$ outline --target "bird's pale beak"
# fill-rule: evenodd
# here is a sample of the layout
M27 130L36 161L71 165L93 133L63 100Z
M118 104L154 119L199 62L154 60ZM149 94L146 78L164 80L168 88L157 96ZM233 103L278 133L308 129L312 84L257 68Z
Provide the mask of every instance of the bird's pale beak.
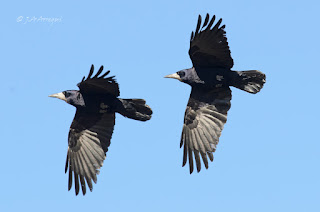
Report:
M182 80L178 74L176 73L168 75L167 75L163 78L171 78L176 79L180 81L182 81Z
M61 92L60 93L56 93L56 94L49 95L49 97L52 97L60 99L64 101L66 101L66 99L65 95Z

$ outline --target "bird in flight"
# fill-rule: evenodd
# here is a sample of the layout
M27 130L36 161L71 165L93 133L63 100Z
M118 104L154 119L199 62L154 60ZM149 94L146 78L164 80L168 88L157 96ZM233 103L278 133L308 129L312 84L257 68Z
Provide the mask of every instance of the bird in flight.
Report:
M213 162L213 152L215 152L220 136L227 119L227 113L231 106L231 91L229 87L232 86L253 94L259 92L262 88L265 82L266 76L261 72L256 70L242 71L232 71L233 63L226 36L225 25L220 26L222 19L218 20L214 26L215 19L214 15L211 20L208 13L202 26L202 17L199 15L195 32L191 32L189 55L193 64L192 68L182 70L170 75L164 76L167 78L173 78L190 85L192 88L189 100L185 112L184 121L180 143L180 149L183 145L183 161L182 166L186 165L187 160L189 160L189 169L191 174L194 168L193 159L194 155L197 171L199 173L201 169L201 157L206 169L208 169L208 158Z
M115 112L119 113L125 117L141 121L146 121L150 119L152 114L151 108L147 105L145 99L125 99L117 98L120 94L118 84L114 78L114 76L106 77L110 71L108 71L101 75L104 66L101 66L97 73L92 77L94 70L93 64L87 78L83 77L82 81L77 84L80 90L68 90L48 96L60 99L73 106L76 107L76 113L69 131L67 156L65 168L65 173L69 169L68 191L72 188L73 174L74 176L75 192L78 196L80 185L84 196L86 193L86 182L91 192L92 190L92 181L96 184L98 171L102 166L106 156L115 124Z

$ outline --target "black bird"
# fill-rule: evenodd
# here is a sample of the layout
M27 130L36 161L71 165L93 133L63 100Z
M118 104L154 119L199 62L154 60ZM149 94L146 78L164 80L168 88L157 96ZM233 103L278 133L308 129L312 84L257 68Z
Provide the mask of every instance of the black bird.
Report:
M91 192L92 190L92 180L96 184L98 171L102 166L109 146L115 123L115 112L119 113L124 116L133 119L141 121L146 121L150 119L152 114L151 108L147 105L145 100L141 99L125 99L117 98L120 94L118 84L114 78L114 76L106 77L110 71L106 72L100 76L103 70L103 66L101 66L97 73L92 77L94 67L92 64L89 74L87 78L83 77L82 81L76 85L81 89L79 90L69 90L48 96L58 98L76 107L76 113L69 131L68 142L68 147L67 158L65 168L65 172L69 169L69 174L68 191L72 186L72 172L74 175L75 191L77 196L79 192L79 178L83 195L86 193L86 181Z
M198 173L201 169L200 155L207 170L208 168L208 162L207 155L212 162L213 160L213 152L215 152L222 130L227 119L227 113L231 106L231 91L229 86L233 86L247 92L255 94L261 90L266 78L265 74L255 70L245 71L232 71L233 64L226 36L225 25L221 26L222 18L213 26L215 19L214 15L210 21L208 13L201 28L201 16L199 15L196 31L191 33L189 55L193 64L192 68L182 70L170 75L164 76L167 78L173 78L190 85L192 89L185 113L183 127L180 144L180 148L184 145L183 160L183 167L189 158L189 163L190 175L193 171L193 155L194 155Z

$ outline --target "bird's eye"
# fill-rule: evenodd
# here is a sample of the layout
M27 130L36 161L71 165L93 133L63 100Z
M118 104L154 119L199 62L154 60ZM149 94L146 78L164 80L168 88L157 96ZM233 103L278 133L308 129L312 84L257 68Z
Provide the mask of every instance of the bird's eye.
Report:
M62 92L66 98L70 96L70 93L65 91Z
M176 73L181 77L184 77L185 76L185 72L184 71L180 71Z

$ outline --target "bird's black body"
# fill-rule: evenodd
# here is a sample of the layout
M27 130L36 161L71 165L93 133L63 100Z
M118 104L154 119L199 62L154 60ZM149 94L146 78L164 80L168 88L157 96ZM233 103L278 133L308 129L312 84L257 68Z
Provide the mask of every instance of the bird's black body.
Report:
M219 87L225 87L230 86L231 78L233 73L232 71L220 68L202 68L198 67L200 68L193 68L185 70L181 70L185 72L185 77L186 77L190 75L192 76L188 79L184 80L183 82L188 84L192 86L196 86L205 88L209 89L213 89ZM184 79L183 76L182 79Z
M145 104L145 100L141 99L122 99L117 97L120 95L118 84L113 77L104 77L110 72L108 71L99 77L104 67L102 65L96 75L92 77L94 68L92 64L90 72L86 80L85 78L78 84L79 90L68 90L50 96L61 99L76 107L77 110L69 131L68 142L68 151L65 169L66 173L69 168L69 178L68 189L70 190L74 179L76 195L78 194L81 186L83 195L86 193L86 181L91 191L92 189L92 179L96 184L98 171L102 166L109 146L115 123L115 113L119 113L126 117L137 120L146 121L151 118L152 112L149 106Z
M214 26L215 16L210 20L208 13L201 28L202 17L199 15L196 31L191 34L189 54L193 64L192 68L179 71L177 73L166 76L168 78L173 78L190 85L192 89L187 107L185 112L184 123L181 138L180 147L184 146L183 163L184 167L188 158L189 162L190 175L193 171L193 154L195 159L198 173L201 169L201 165L200 158L201 157L206 168L208 168L208 159L213 160L213 153L216 149L222 129L227 119L227 113L231 106L231 91L229 87L232 86L254 94L260 91L265 81L265 75L257 70L245 71L232 71L233 63L224 29L224 25L220 27L222 20L221 18Z
M95 94L91 95L85 94L81 94L81 92L76 90L68 90L63 92L65 95L67 99L68 103L74 106L79 110L84 110L89 113L102 113L107 112L111 113L118 112L117 109L121 103L121 101L116 97L112 95ZM103 109L101 105L105 105Z

